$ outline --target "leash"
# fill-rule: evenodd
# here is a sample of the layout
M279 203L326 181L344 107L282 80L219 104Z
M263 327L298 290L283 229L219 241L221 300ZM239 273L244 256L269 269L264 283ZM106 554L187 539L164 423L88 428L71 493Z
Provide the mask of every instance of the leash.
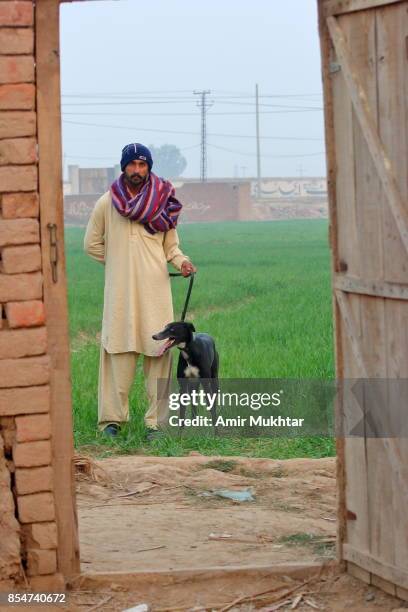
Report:
M185 302L183 310L181 317L181 321L184 321L185 319L186 314L191 294L194 280L195 273L193 272L192 272L189 277L190 278L189 285ZM184 276L180 273L169 273L170 278L171 277L181 277Z

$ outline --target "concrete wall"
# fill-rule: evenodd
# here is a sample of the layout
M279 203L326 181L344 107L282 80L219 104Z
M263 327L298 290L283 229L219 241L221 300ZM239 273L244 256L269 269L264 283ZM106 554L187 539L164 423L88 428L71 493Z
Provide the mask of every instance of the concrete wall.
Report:
M23 578L22 567L33 588L41 591L63 589L63 577L56 573L57 530L55 520L51 442L49 370L49 358L47 354L47 329L43 298L39 210L37 151L36 86L34 51L34 4L30 1L0 0L0 257L0 505L0 587Z
M183 208L179 223L198 222L210 222L240 220L249 220L253 218L253 211L250 193L250 183L211 182L201 183L188 182L188 183L176 183L176 195L183 204ZM77 195L65 195L64 200L64 219L66 224L84 226L87 222L92 210L100 194L79 194Z
M82 168L76 165L69 165L68 170L69 194L100 194L105 192L120 173L120 166L101 168Z

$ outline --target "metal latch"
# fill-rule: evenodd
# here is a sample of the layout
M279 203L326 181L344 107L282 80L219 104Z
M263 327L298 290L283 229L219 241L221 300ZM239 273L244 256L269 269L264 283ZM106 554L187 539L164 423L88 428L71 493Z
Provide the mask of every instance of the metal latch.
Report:
M329 73L332 74L333 74L340 71L341 70L341 66L339 63L335 62L331 62L329 65Z
M52 278L54 283L56 283L58 279L57 274L58 250L57 245L57 238L56 234L57 226L55 223L48 223L47 226L49 230L50 234L50 259L52 274Z

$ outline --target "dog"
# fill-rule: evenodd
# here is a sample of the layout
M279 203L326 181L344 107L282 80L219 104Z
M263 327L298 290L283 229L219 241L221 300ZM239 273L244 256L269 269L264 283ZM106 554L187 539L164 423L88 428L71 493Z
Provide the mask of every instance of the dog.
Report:
M152 336L153 340L168 340L161 349L159 357L172 347L177 347L180 351L177 369L177 376L181 393L191 394L192 390L199 390L200 383L206 393L217 393L219 389L218 373L219 369L219 357L214 340L211 336L205 333L197 333L193 324L181 321L169 323L162 331ZM212 423L216 423L216 402L211 409ZM180 419L185 417L186 406L180 406ZM196 407L192 405L192 417L196 417Z

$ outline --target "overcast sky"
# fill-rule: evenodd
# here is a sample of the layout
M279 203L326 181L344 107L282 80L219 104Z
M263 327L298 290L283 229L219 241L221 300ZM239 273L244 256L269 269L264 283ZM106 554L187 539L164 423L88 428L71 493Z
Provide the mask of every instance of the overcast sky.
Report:
M63 114L63 135L65 164L78 164L85 167L110 166L119 162L121 147L130 142L141 142L147 145L176 144L189 162L183 176L198 177L200 170L201 118L194 90L212 90L207 100L213 103L207 114L208 148L208 177L256 176L255 103L255 84L259 83L262 168L262 176L323 176L325 171L320 63L316 0L205 0L152 0L141 2L134 0L63 3L61 7L61 67Z

